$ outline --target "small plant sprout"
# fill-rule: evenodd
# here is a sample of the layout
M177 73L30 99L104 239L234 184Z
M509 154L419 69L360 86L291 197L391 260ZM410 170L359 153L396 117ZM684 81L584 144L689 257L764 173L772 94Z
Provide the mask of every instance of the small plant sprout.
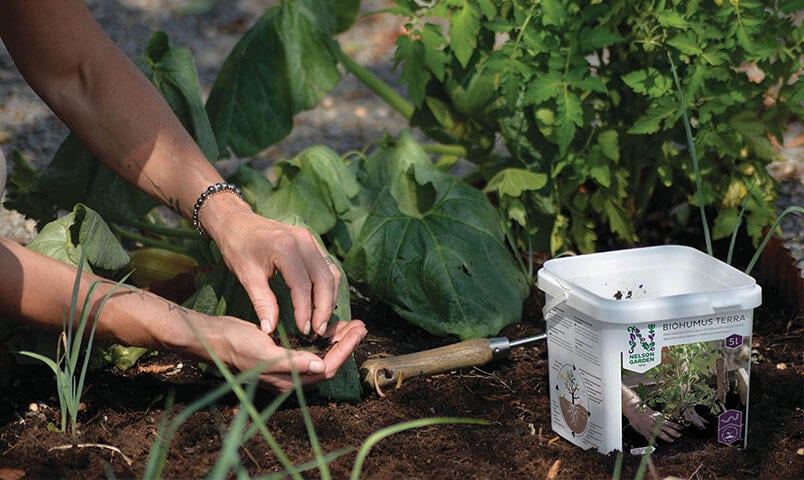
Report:
M58 340L55 360L35 352L21 351L20 354L36 359L46 364L55 374L61 416L60 431L66 431L68 418L70 423L70 433L74 438L77 433L76 428L78 412L92 350L97 321L106 302L126 279L128 275L115 284L113 288L102 298L99 308L87 331L91 307L91 298L98 285L108 281L96 280L90 285L81 309L80 317L76 319L78 300L84 263L84 250L79 244L80 255L71 300L70 310ZM85 335L86 343L83 357L79 359Z

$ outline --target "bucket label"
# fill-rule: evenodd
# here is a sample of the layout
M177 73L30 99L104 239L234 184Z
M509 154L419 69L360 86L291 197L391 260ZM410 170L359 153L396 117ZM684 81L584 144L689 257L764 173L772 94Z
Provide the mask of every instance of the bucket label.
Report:
M606 323L564 304L555 309L556 313L547 317L551 420L553 430L567 440L585 449L594 448L603 453L642 446L653 440L655 415L670 419L679 427L678 433L684 436L711 429L712 441L732 445L746 445L752 321L752 311L718 312L706 315L620 324Z
M645 325L632 325L627 327L628 341L628 348L624 356L623 363L623 367L628 370L641 373L646 371L652 368L661 362L661 354L657 355L656 323L652 323Z

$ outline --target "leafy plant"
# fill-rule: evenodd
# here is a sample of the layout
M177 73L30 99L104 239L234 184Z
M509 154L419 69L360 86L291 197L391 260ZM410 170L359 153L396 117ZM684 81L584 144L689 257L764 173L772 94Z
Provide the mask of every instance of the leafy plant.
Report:
M703 200L705 194L701 174L699 160L696 151L695 143L693 139L683 92L681 88L676 68L671 57L670 61L672 73L676 88L679 94L684 127L693 167L698 203L707 253L713 255L711 235ZM755 185L752 181L748 186L748 190L742 202L742 206L736 219L731 228L731 240L725 263L731 264L736 240L749 201L755 200L760 196L755 189ZM785 216L794 213L804 214L804 207L798 206L789 206L776 219L772 226L768 229L745 270L746 274L750 274L768 242ZM720 228L724 228L721 223Z
M575 248L583 252L599 249L598 236L607 229L628 245L639 240L638 225L650 209L695 202L692 166L677 142L682 131L667 54L681 65L684 94L695 124L695 144L703 154L702 178L708 192L702 205L717 210L715 234L718 238L729 235L748 184L755 181L761 194L747 202L748 232L756 243L763 228L773 220L773 185L763 165L776 156L765 135L780 137L789 114L801 115L801 91L793 81L801 70L801 34L790 15L796 8L792 4L768 6L760 2L687 2L641 1L637 2L513 1L461 2L442 0L426 3L398 0L394 11L408 18L407 31L397 42L396 58L415 108L410 121L438 140L465 147L466 157L479 165L480 183L504 167L547 175L549 181L542 188L499 200L508 222L516 229L519 248L529 247L553 253ZM735 67L752 61L767 75L756 83ZM506 146L501 155L497 142Z
M93 346L97 321L106 302L125 279L117 283L101 300L94 317L90 323L89 317L92 306L91 300L96 288L104 280L97 280L91 283L84 299L80 314L77 319L79 295L84 264L84 246L77 245L79 260L72 294L69 314L64 322L63 329L58 338L55 360L39 353L21 350L20 354L36 359L47 365L54 372L61 416L60 431L66 431L68 418L70 423L70 431L73 436L77 435L76 427L80 402L83 394L84 384ZM82 348L86 337L86 346ZM80 356L83 349L83 357Z
M717 373L715 363L716 358L723 355L716 346L709 342L702 342L671 346L664 350L662 363L648 372L661 385L649 393L646 403L653 408L662 410L664 414L684 425L695 424L704 427L694 407L699 406L708 408L713 415L721 412L721 407L717 402L716 390L708 383Z
M588 251L640 241L641 222L649 212L688 203L716 213L714 238L727 237L742 218L754 243L773 218L774 186L763 165L776 155L766 136L779 137L790 115L801 115L801 90L791 81L801 69L801 33L790 18L791 4L766 6L756 2L619 1L584 4L571 0L524 1L395 1L391 12L407 20L405 32L397 41L395 60L408 91L408 101L342 52L334 36L355 22L359 0L288 0L268 9L240 40L222 66L204 105L189 50L173 46L163 32L153 35L140 64L212 162L221 157L254 155L291 132L294 114L312 107L341 80L340 63L437 144L417 145L407 133L380 139L359 153L342 156L320 145L276 166L276 186L247 166L234 176L257 213L274 218L296 218L321 237L325 245L342 259L349 279L390 304L401 316L435 333L466 337L495 335L502 326L518 320L533 268L528 252ZM19 159L7 204L44 222L80 201L99 211L119 236L189 254L206 263L221 264L214 247L188 237L188 228L169 229L148 215L155 203L111 174L71 135L48 167L38 173ZM701 198L694 197L695 169L678 141L684 130L670 72L673 63L680 65L684 106L690 111L691 138L700 158ZM215 294L227 312L240 315L237 285L230 276ZM461 156L476 166L460 179L440 174ZM736 67L744 61L754 63L766 76L755 83ZM409 235L402 244L391 235ZM150 232L146 237L127 227Z

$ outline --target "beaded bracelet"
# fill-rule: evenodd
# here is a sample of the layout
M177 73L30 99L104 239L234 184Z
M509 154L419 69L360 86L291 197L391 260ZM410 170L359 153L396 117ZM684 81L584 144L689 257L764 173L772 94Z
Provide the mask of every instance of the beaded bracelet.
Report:
M208 198L217 193L229 191L238 195L242 200L243 196L241 189L235 185L227 183L215 183L217 184L210 185L198 198L193 208L192 217L192 225L203 239L209 239L210 237L201 224L199 218L199 212Z

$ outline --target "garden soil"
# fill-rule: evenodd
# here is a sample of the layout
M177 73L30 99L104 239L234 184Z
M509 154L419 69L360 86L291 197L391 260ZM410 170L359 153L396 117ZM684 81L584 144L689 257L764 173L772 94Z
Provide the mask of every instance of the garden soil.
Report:
M388 426L416 419L447 416L485 420L485 425L434 425L401 432L379 441L369 452L360 478L386 479L610 479L618 467L618 456L582 450L551 431L546 343L515 348L507 358L487 365L427 377L411 378L381 392L367 390L359 403L336 403L309 394L305 397L322 451L343 453L328 464L333 479L347 478L355 463L357 448L376 431ZM21 363L6 354L0 357L0 480L23 478L140 478L164 420L171 419L222 381L192 359L161 353L144 359L126 371L102 367L89 375L76 439L48 428L59 419L53 376L43 366ZM763 303L754 314L748 448L742 449L716 444L711 433L688 429L674 444L660 442L646 466L646 479L684 478L702 480L763 478L789 480L804 478L804 345L801 304L779 290L790 283L775 266L784 252L763 263L757 273L763 288ZM152 30L167 30L176 44L189 46L197 60L203 88L209 87L223 56L269 2L246 0L236 2L149 0L91 0L87 2L100 22L130 56L138 55ZM272 159L289 157L311 143L323 143L342 153L377 137L381 130L398 131L405 122L378 103L351 78L347 78L316 110L299 115L293 135L254 160L268 171ZM0 144L7 153L18 149L37 164L46 163L66 132L17 77L5 51L0 51ZM164 478L203 478L217 462L224 434L237 414L238 400L230 395L189 417L172 439L163 473ZM452 343L458 339L434 337L402 321L388 307L361 296L353 304L354 316L365 320L370 333L354 353L359 364L369 358L409 353ZM379 74L388 75L394 41L401 27L383 15L363 18L353 32L341 39L343 47ZM314 461L313 449L298 401L291 397L265 424L292 464ZM281 462L259 433L239 450L243 465L252 477L282 470ZM523 320L500 333L514 340L544 332L540 296L535 289L523 308ZM628 452L647 443L626 426L621 479L635 478L643 458ZM688 232L688 238L668 238L657 230L655 240L691 243L701 232ZM267 407L276 396L259 390L254 401L259 409ZM304 478L320 478L324 474L315 468L305 473ZM383 1L365 2L369 9L383 7ZM19 241L24 241L26 224L21 223Z
M436 425L400 432L380 441L372 448L362 469L361 479L607 479L614 473L618 455L583 451L551 431L546 344L515 348L508 358L480 367L403 380L399 386L379 392L367 391L360 403L335 403L310 395L305 396L322 452L347 451L328 465L333 478L348 478L356 457L355 449L380 428L411 420L444 416L486 420L487 425ZM76 479L99 478L140 478L163 419L173 417L221 381L188 359L160 353L123 372L103 368L88 377L79 435L74 441L66 434L51 432L47 425L59 422L52 375L38 365L4 368L5 382L0 409L0 478L67 478ZM766 294L764 305L755 311L748 448L742 449L717 444L711 431L686 430L680 439L671 444L660 442L648 465L647 479L677 478L707 480L771 478L792 480L804 478L802 393L804 389L802 326L782 300ZM173 437L164 471L164 478L203 478L217 461L225 432L237 411L238 401L231 395L190 417ZM354 304L355 315L366 320L370 333L356 351L358 364L369 358L407 353L444 345L456 339L437 338L406 324L384 306L365 301ZM295 465L314 460L311 444L298 403L291 398L265 423L283 451ZM239 449L243 464L253 477L283 469L266 441L259 434ZM522 322L507 328L501 333L513 339L543 332L538 295L533 296ZM642 458L627 452L647 443L626 427L626 453L622 458L622 479L634 478ZM254 401L258 409L266 408L275 395L261 390ZM304 478L321 478L321 472L312 469ZM173 397L173 407L165 409L166 398Z

